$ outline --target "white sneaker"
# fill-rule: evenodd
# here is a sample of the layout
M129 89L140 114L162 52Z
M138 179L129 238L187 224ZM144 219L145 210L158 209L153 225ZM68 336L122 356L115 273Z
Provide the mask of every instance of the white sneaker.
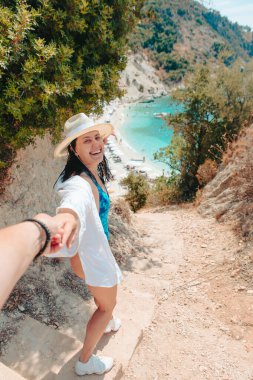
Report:
M89 360L85 363L83 363L79 361L76 362L75 367L75 373L80 376L91 374L97 374L99 375L109 371L113 366L113 358L109 357L100 356L92 355Z
M115 318L113 317L109 322L105 330L105 333L109 333L113 331L114 332L118 331L121 326L121 320L119 318Z

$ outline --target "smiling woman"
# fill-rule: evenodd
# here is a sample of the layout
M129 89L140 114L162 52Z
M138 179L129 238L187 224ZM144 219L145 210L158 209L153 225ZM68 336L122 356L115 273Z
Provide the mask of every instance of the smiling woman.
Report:
M121 272L113 256L109 245L108 216L110 205L110 200L105 185L111 176L107 161L104 155L104 141L113 131L112 124L95 124L93 120L82 113L69 118L65 124L65 139L55 148L55 157L63 156L68 153L67 162L55 185L61 197L61 202L57 213L69 213L75 216L79 226L79 234L71 249L64 247L58 254L49 257L70 257L73 271L85 281L89 290L94 298L97 309L88 322L83 348L75 368L77 375L82 375L95 373L101 374L110 370L113 365L113 358L94 356L93 352L97 343L104 332L118 331L122 322L111 315L116 304L117 286L121 280Z
M103 140L98 131L91 131L80 137L76 139L76 145L75 150L77 155L79 159L89 167L92 171L96 171L98 164L103 160L104 148L104 144Z

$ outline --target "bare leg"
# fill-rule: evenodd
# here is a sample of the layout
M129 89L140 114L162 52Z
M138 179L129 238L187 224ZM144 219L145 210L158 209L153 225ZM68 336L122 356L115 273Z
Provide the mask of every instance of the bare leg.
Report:
M103 334L106 327L108 323L112 317L112 313L116 303L117 289L117 285L110 288L100 287L96 287L88 286L89 291L90 291L94 298L95 302L98 307L90 319L87 325L85 338L82 350L80 356L80 361L84 363L88 361L94 350L98 342Z
M70 259L72 268L75 274L82 279L85 279L85 276L82 267L81 263L78 252L75 256Z

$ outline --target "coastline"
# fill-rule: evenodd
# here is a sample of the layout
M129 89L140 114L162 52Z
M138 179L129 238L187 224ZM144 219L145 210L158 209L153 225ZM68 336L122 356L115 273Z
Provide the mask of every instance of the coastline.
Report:
M120 148L123 152L128 160L129 161L134 160L139 161L143 161L143 156L144 155L139 152L133 147L131 145L126 139L123 135L122 131L123 125L126 119L124 113L125 110L129 105L137 103L135 102L131 102L133 103L121 103L112 115L111 121L114 126L115 126L115 130L118 142ZM155 164L145 157L145 162L143 162L143 166L147 167L154 172L157 176L162 175L162 170L158 168Z
M109 161L112 173L116 179L111 182L110 189L115 196L120 196L125 194L125 190L120 185L120 181L129 174L129 166L134 171L139 172L151 180L155 179L163 174L163 170L145 157L143 162L143 154L134 149L124 137L122 131L123 125L125 121L125 111L128 106L144 100L153 99L168 95L170 90L159 78L154 68L151 66L146 57L140 54L133 54L128 57L128 62L126 68L122 73L119 85L126 93L121 99L117 99L105 106L103 115L100 119L101 122L109 122L114 126L116 138L111 138L110 143L106 145L106 156ZM111 143L113 147L121 157L117 160L112 152Z
M106 145L106 156L109 162L114 179L110 184L109 191L113 197L123 196L126 192L124 188L120 185L120 181L124 178L131 172L140 173L145 176L149 180L153 180L163 174L163 171L147 159L143 160L143 155L131 146L128 142L122 135L122 129L125 118L124 112L127 106L136 102L127 103L119 100L116 104L108 106L113 108L113 112L111 109L110 121L115 129L115 137L111 137L109 140L109 144ZM121 162L115 161L110 150L110 143L116 148L120 155Z

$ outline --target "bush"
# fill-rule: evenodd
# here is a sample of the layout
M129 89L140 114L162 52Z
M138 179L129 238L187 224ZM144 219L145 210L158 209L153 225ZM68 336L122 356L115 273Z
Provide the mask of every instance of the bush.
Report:
M121 185L127 187L128 192L125 198L129 203L132 210L135 212L141 208L145 206L149 192L149 185L146 179L141 175L137 175L131 172L128 176L121 181Z
M227 67L221 63L215 70L208 65L202 65L198 67L190 78L185 88L175 91L172 95L174 100L183 105L182 111L167 118L169 127L173 126L174 132L170 146L160 149L155 158L168 164L171 168L173 175L179 175L180 179L176 182L185 200L193 200L199 187L199 180L204 184L216 173L215 164L210 163L215 160L216 166L220 163L229 143L251 117L253 104L253 81L252 74L253 60L242 67L240 62L235 62L231 68Z
M183 17L186 13L187 15L187 11L184 9L179 8L178 10L177 8L177 14L181 17Z
M179 189L179 187L177 183L177 177L171 177L167 178L167 177L162 176L158 178L157 178L154 183L149 193L147 204L153 207L158 206L165 206L169 204L174 204L180 202L182 195Z
M104 103L122 94L118 86L119 72L124 69L126 61L127 33L132 30L142 4L134 0L118 1L112 2L92 0L67 0L62 2L51 0L43 1L39 0L1 1L0 10L0 151L0 170L4 170L12 163L16 150L24 147L34 141L36 135L42 136L46 130L51 131L54 141L58 139L63 123L71 114L79 112L92 113L101 113Z
M131 224L131 215L132 213L129 207L129 205L124 199L120 198L119 198L112 203L111 211L112 215L114 213L120 216L125 223Z
M212 180L215 176L217 174L218 166L216 162L210 159L207 159L203 164L199 166L196 176L200 185L200 186L204 186Z

